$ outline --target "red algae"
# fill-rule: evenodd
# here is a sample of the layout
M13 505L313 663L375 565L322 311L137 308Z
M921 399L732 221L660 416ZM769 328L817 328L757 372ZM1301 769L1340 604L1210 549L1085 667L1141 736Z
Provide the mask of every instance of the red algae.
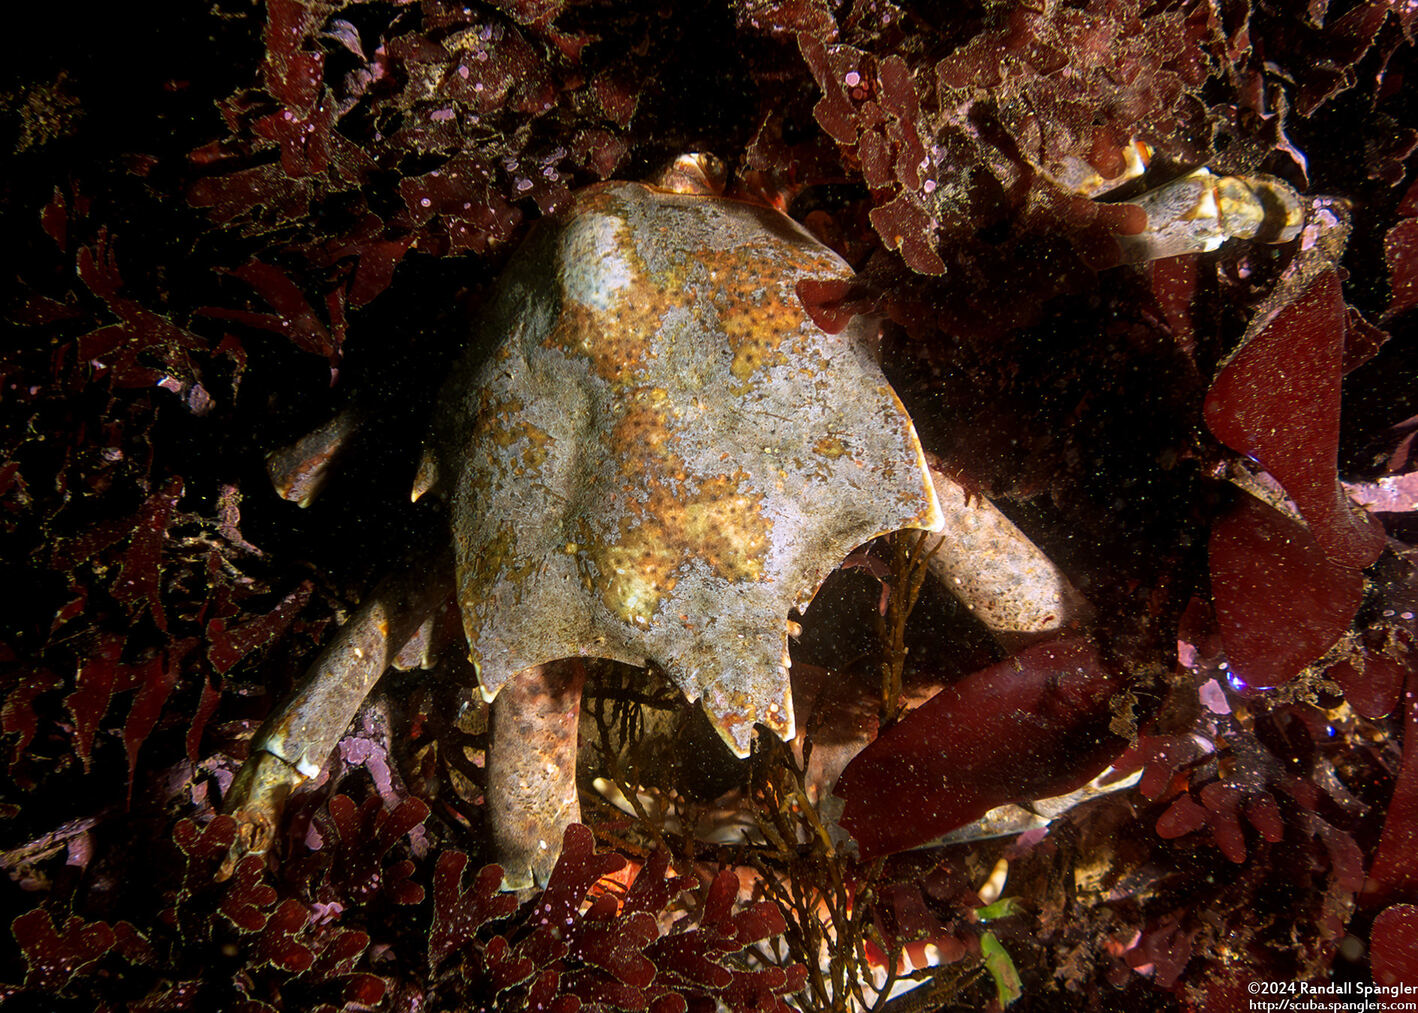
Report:
M1384 537L1379 521L1351 506L1339 484L1336 462L1339 437L1339 386L1345 328L1344 306L1336 273L1326 270L1269 319L1254 326L1237 353L1223 366L1207 396L1205 410L1208 427L1227 445L1255 459L1279 481L1307 521L1321 550L1336 563L1358 568L1372 563L1383 549Z
M903 718L848 764L834 790L846 803L841 821L867 859L924 843L1009 802L1069 792L1092 780L1124 746L1107 732L1111 717L1106 703L1120 683L1101 667L1091 646L1080 640L1063 638L1028 649L994 666L969 675Z
M27 6L0 101L12 270L1 302L11 338L0 353L0 573L17 594L0 623L0 850L12 915L0 937L0 1005L162 1009L842 1009L916 982L921 1007L986 1008L1014 973L1017 1012L1243 1008L1256 981L1417 984L1418 800L1412 498L1418 239L1410 90L1418 9L1399 0L1340 5L963 5L748 0L655 8L591 1L268 3L65 14ZM863 545L789 626L794 671L817 670L853 720L734 760L643 672L589 665L586 714L613 742L581 750L578 773L616 782L633 816L587 791L546 892L509 895L486 843L487 718L442 609L406 661L438 666L426 680L394 672L332 751L328 775L295 796L272 861L245 860L217 881L238 829L218 808L259 724L382 571L440 535L438 504L406 498L433 391L514 244L588 183L641 178L683 151L712 152L728 164L730 194L778 206L844 258L858 280L798 285L787 297L828 334L877 315L883 368L931 449L971 494L990 497L1088 597L1097 615L1087 636L1012 656L928 583L892 638L877 633L911 595L889 545ZM1119 239L1140 227L1131 198L1206 166L1218 177L1275 177L1304 195L1309 217L1299 239L1118 267ZM882 707L876 672L895 666L899 701L929 685L950 687L876 739L843 781L851 826L871 855L922 843L952 823L951 843L858 862L843 845L813 772L874 736ZM366 421L304 511L268 489L262 458L343 411ZM1002 839L978 836L980 808L1069 786L1128 744L1116 765L1142 780Z
M1209 551L1212 591L1219 630L1234 677L1249 686L1270 687L1285 683L1326 652L1349 626L1363 594L1363 577L1359 570L1332 561L1307 529L1248 495L1213 527Z

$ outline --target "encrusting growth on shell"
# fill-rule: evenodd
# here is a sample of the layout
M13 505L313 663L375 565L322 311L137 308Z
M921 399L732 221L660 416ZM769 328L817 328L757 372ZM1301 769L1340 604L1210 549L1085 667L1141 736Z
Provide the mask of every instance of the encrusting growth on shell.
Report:
M555 861L563 827L580 816L574 787L575 721L580 681L564 659L597 657L659 666L690 699L700 700L715 729L736 755L746 756L757 724L788 740L795 732L787 639L796 626L789 613L806 607L823 580L852 549L878 535L904 528L937 529L942 518L914 426L872 355L873 323L859 316L831 335L815 324L798 293L800 282L851 279L851 268L792 220L771 208L715 196L701 164L681 160L660 187L615 181L581 190L564 213L539 223L498 282L469 351L446 383L414 484L413 499L434 491L450 501L458 603L483 696L494 703L487 798L494 841L510 887L541 880ZM286 792L318 768L389 659L427 616L438 593L433 581L395 631L379 595L347 624L298 690L257 733L251 762L226 802L246 828L245 850L266 850Z
M437 474L452 507L459 600L472 658L489 699L520 671L579 655L659 665L690 699L701 699L716 729L737 755L747 755L755 723L787 739L794 729L787 654L789 611L806 607L824 577L856 546L886 531L939 527L940 516L913 424L867 349L871 323L858 317L840 334L826 334L808 316L796 291L800 280L851 278L849 267L790 219L771 208L619 181L582 190L567 215L542 223L506 271L484 320L483 335L502 339L475 377L456 376L445 390L437 442L425 470Z

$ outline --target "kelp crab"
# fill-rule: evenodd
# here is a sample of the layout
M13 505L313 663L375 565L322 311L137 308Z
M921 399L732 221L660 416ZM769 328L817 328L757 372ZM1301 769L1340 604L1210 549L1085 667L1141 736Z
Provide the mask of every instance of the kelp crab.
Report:
M757 723L786 738L795 731L787 646L791 610L805 608L824 578L857 544L899 529L938 530L944 523L914 425L872 356L872 324L856 316L837 334L826 333L803 307L801 281L850 281L851 268L791 219L772 208L715 195L699 160L682 160L655 184L611 182L580 190L567 211L539 225L503 274L482 320L482 336L445 385L413 494L437 491L450 504L459 609L482 693L493 705L488 794L495 846L514 886L546 875L564 824L575 818L574 773L547 762L546 738L574 737L579 682L557 660L585 656L659 665L690 700L697 699L732 752L745 757ZM266 722L228 798L247 850L265 851L288 790L319 770L365 694L441 594L406 582L385 584L345 626L291 699Z

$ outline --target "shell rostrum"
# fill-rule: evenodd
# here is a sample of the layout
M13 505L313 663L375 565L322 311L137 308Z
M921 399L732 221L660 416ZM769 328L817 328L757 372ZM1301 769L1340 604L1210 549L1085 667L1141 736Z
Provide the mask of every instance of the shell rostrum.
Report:
M942 521L913 424L867 348L872 322L856 317L841 334L826 334L807 315L796 292L801 279L850 279L850 267L791 220L773 209L717 197L676 193L636 183L614 182L583 190L566 214L543 223L510 263L484 319L481 348L494 348L471 383L463 370L447 384L431 465L451 498L459 600L472 659L489 700L521 670L562 658L586 655L661 666L690 699L700 699L722 737L738 755L747 755L755 722L789 738L795 728L787 670L788 613L805 607L824 578L857 544L902 527L936 530Z

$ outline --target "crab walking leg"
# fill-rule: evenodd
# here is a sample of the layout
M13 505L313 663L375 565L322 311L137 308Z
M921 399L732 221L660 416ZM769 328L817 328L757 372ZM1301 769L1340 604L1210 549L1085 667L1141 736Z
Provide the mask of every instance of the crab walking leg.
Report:
M228 871L243 854L263 854L272 844L286 798L294 787L318 774L373 686L434 609L451 594L452 585L445 561L424 561L425 565L409 567L385 578L337 632L287 700L271 714L252 740L251 753L227 793L223 808L238 819L238 836L223 871Z
M302 437L291 444L273 451L266 456L266 468L273 487L279 496L304 508L309 506L323 489L336 463L348 450L362 422L362 412L356 408L346 408L316 430Z
M518 673L502 687L491 707L491 741L487 757L487 814L497 861L505 870L503 888L515 890L545 884L560 852L562 836L568 825L581 821L576 782L577 732L585 670L581 661L573 659L531 667Z
M926 550L940 542L929 562L929 570L998 637L1010 650L1065 628L1085 624L1091 616L1091 607L1055 564L988 500L968 493L957 483L932 466L929 471L946 524L940 532L927 536Z

